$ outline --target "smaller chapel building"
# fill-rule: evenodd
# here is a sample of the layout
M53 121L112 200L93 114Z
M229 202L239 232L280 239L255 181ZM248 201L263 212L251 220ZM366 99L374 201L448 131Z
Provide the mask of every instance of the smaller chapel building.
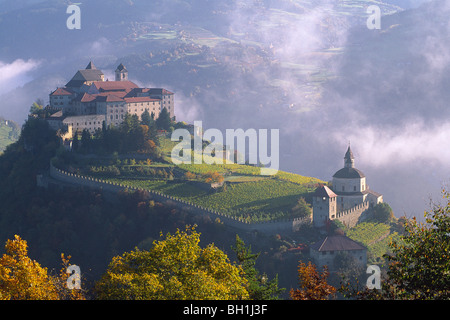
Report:
M353 153L349 145L344 157L344 167L336 172L333 176L331 188L325 186L321 186L316 189L313 195L313 224L317 227L322 227L326 225L329 220L338 219L345 223L354 225L358 218L369 208L384 201L382 194L371 190L367 184L366 177L363 172L355 168L355 162Z
M333 236L328 236L324 239L313 244L310 248L310 254L316 265L319 267L327 266L331 270L337 269L336 258L340 255L348 255L358 264L364 266L367 264L367 248L360 243L355 241L344 235L331 235Z

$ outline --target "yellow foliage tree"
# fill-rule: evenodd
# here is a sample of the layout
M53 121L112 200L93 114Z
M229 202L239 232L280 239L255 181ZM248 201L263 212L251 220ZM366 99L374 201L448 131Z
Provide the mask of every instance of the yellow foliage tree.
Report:
M196 232L195 228L187 227L185 232L178 231L172 236L169 232L164 240L154 241L152 249L148 251L143 251L138 249L113 258L106 272L96 285L96 289L99 299L122 299L135 300L142 299L179 300L190 299L194 300L215 299L248 299L248 293L246 289L247 282L243 276L243 271L240 267L231 264L226 254L212 244L203 249L199 246L200 234Z
M43 267L37 262L28 257L28 249L27 242L16 234L14 240L7 240L5 247L6 252L0 259L0 300L46 300L75 299L84 299L81 292L67 289L65 285L69 275L64 273L68 265L70 256L67 260L62 254L63 262L63 269L59 278L49 275L47 269Z
M217 172L209 172L203 175L203 177L205 182L208 183L222 183L224 180L224 176Z

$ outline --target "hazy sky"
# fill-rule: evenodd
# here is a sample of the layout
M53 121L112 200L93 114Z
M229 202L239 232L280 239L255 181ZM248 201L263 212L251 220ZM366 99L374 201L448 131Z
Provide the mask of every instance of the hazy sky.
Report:
M349 27L355 23L329 13L335 1L321 1L319 5L309 8L306 14L277 15L275 8L268 17L264 12L237 5L227 18L229 31L249 33L255 40L274 45L275 60L302 64L306 53L318 51L331 42L338 48L364 41L363 47L344 52L336 59L320 58L315 63L339 77L325 86L319 106L307 112L296 112L287 108L260 110L250 104L247 109L227 106L223 99L223 93L217 89L204 93L202 99L177 92L176 99L178 120L201 120L210 127L225 128L280 128L281 150L280 161L281 169L327 180L343 165L343 157L349 141L356 156L356 166L366 174L369 186L382 194L398 216L403 214L420 216L427 207L429 196L438 201L440 188L450 179L450 152L447 146L450 135L450 120L447 105L447 87L450 83L450 46L447 40L450 29L448 2L436 1L434 5L416 11L405 19L403 15L382 18L382 32L367 29L363 23L356 31ZM73 49L51 44L61 52L58 58L42 58L45 52L34 56L31 48L11 59L0 53L0 115L19 122L23 121L32 102L38 97L48 100L48 94L58 86L64 85L82 64L87 65L86 56L94 59L96 65L110 65L126 53L117 49L119 45L105 34L91 34L84 30L76 39ZM288 101L300 107L308 99L300 89L305 83L287 69L279 68L278 75L282 81ZM236 73L233 80L243 92L252 90L252 85L270 77L265 70L255 70L250 74ZM139 84L152 85L153 79L136 79ZM113 68L103 70L108 78L113 78ZM226 109L221 115L214 109L216 105ZM27 39L22 39L16 46L24 46ZM163 83L170 89L177 91L170 83ZM161 15L150 15L155 19L163 19ZM252 57L241 55L243 61ZM63 11L61 18L62 23L66 17ZM91 20L91 26L99 23ZM357 50L369 50L363 54Z

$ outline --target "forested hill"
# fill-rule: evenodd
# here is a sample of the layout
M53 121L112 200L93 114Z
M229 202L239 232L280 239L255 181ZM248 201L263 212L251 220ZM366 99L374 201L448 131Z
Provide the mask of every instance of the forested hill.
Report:
M296 267L299 260L309 259L307 252L303 252L304 247L321 239L321 235L310 226L294 236L281 234L273 236L251 234L228 228L219 222L187 213L165 204L155 202L142 192L122 192L113 196L97 191L70 186L63 187L50 184L48 189L37 187L36 176L48 171L51 158L63 159L67 154L60 145L58 138L45 121L30 119L25 124L19 139L10 145L0 157L0 243L4 243L8 239L13 239L15 234L26 240L29 246L29 256L48 268L56 270L60 269L61 253L72 256L71 262L80 266L89 287L89 281L94 282L100 277L113 257L136 248L147 249L151 248L153 241L159 238L160 233L175 232L177 228L184 229L186 225L197 225L202 235L202 245L213 243L233 257L232 248L237 233L257 252L265 252L258 260L260 269L271 277L278 273L281 287L292 287L296 285ZM349 234L352 238L365 241L370 246L375 246L370 259L378 259L385 250L391 226L376 224L366 224ZM289 187L298 183L291 174L283 173L280 180L248 181L249 177L241 176L242 181L231 187L230 195L240 191L243 199L251 198L252 194L243 187L247 184L264 187L269 183L283 184ZM286 194L280 199L260 199L254 203L248 202L247 207L269 203L278 211L282 206L282 202L295 205L296 209L309 207L304 203L294 201L300 198L300 194ZM168 181L164 183L166 189L173 192L186 192L176 183ZM158 153L157 157L164 156L166 146L160 146L162 154ZM133 175L133 171L127 170L128 180ZM204 194L204 201L209 200L211 195ZM228 191L223 191L216 194L222 196ZM306 177L295 176L300 180ZM249 166L242 167L249 171Z
M158 237L160 231L173 231L174 227L184 228L185 224L193 224L195 221L177 221L178 217L167 208L144 199L138 194L129 195L125 193L114 197L113 201L107 201L102 193L74 188L37 188L36 176L48 170L50 161L59 151L60 143L54 131L50 130L46 122L34 119L26 122L21 135L17 142L10 145L0 157L0 241L3 245L7 239L13 239L16 233L28 242L30 256L49 268L59 270L61 261L60 253L72 255L74 263L81 266L88 278L96 278L103 272L112 257L143 243L151 244L152 240Z
M226 252L232 254L231 247L234 243L237 231L207 218L189 214L164 204L156 202L139 192L129 193L125 191L113 196L96 191L69 186L65 187L50 184L48 189L37 187L36 176L48 171L50 160L56 156L61 157L64 153L58 138L45 121L30 119L25 123L20 138L9 146L0 157L0 200L2 204L0 208L0 244L17 234L28 242L29 256L50 269L59 270L61 261L60 254L72 255L71 262L80 266L86 281L97 281L113 257L136 248L149 249L155 239L159 239L160 233L175 232L178 228L182 230L187 225L197 225L202 235L202 246L214 243ZM291 254L289 267L280 264L286 245L296 247L293 240L291 244L283 237L255 237L245 233L239 235L250 242L255 250L269 252L259 259L263 270L270 276L282 271L286 268L294 270L280 277L280 281L287 286L294 286L296 281L295 270L298 257Z
M18 138L20 134L20 128L18 124L13 121L4 119L5 118L0 117L0 153L4 151L8 145L16 141Z

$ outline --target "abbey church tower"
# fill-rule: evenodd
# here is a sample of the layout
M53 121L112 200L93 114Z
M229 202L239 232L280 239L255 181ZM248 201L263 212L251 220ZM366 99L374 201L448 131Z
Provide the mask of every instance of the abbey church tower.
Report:
M128 72L124 65L121 63L117 68L115 71L115 81L128 81Z

